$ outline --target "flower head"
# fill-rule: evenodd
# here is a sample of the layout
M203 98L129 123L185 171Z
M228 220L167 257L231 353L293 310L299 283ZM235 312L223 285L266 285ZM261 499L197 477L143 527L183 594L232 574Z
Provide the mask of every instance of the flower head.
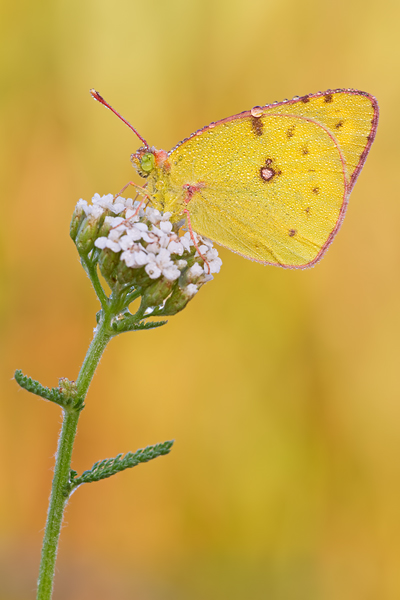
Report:
M174 314L183 308L204 284L213 279L212 273L219 273L222 262L211 241L192 232L180 233L185 221L171 224L169 212L164 214L150 207L143 208L140 202L120 197L115 198L110 194L103 196L95 193L90 204L83 200L78 201L71 224L71 233L80 253L91 253L97 258L100 270L113 291L122 286L124 290L129 286L140 291L142 298L142 308L147 314L156 308L164 314Z

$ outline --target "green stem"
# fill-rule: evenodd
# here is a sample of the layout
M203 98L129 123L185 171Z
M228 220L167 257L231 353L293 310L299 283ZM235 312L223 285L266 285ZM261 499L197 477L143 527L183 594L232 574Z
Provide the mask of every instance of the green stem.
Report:
M94 337L87 353L79 374L77 380L77 394L80 398L86 396L90 384L102 355L107 344L114 335L110 328L110 325L112 314L105 314L102 318L96 329Z
M37 600L50 600L52 595L56 556L64 510L70 496L70 477L71 459L80 411L72 408L68 410L63 409L63 422L57 450L55 469L43 543L38 582ZM106 315L99 324L92 342L89 348L77 380L78 397L85 397L97 366L108 342L113 335L110 330L110 315Z
M79 412L69 412L63 411L64 417L58 445L54 475L45 532L43 542L41 561L38 582L37 600L50 600L52 595L54 573L56 556L64 509L68 500L69 493L68 488L72 450L77 428L79 416Z
M89 257L86 255L81 255L81 261L84 267L88 274L94 289L99 300L102 306L103 310L106 310L108 305L108 299L106 295L100 282L97 270L97 263L93 264Z

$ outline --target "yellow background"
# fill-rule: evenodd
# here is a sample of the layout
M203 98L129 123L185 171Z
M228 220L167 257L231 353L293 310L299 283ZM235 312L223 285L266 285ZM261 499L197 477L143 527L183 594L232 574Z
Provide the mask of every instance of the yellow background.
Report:
M0 160L2 207L1 242L1 370L0 471L0 600L27 600L33 597L60 417L59 408L18 390L11 376L16 367L51 387L63 376L75 378L90 340L98 305L67 232L76 200L119 190L133 175L128 156L140 146L133 134L116 118L90 98L88 88L96 87L151 143L166 150L206 123L270 102L329 88L352 87L371 92L379 101L382 113L376 141L351 197L349 211L339 235L321 263L309 271L293 272L259 265L222 250L223 269L185 309L160 330L126 335L112 341L101 363L80 422L72 466L80 472L97 460L171 438L177 441L170 455L99 483L80 488L72 498L66 514L57 566L54 600L397 600L400 596L400 409L399 376L400 312L399 171L400 94L399 3L395 0L272 1L252 0L42 0L2 1L0 18Z

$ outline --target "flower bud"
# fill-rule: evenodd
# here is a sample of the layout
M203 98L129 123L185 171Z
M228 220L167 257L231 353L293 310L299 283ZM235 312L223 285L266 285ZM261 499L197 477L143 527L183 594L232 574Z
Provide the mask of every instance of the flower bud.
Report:
M77 387L75 381L72 381L67 378L64 377L59 379L59 387L62 392L67 395L68 394L76 394Z
M115 271L118 266L120 262L120 254L114 252L108 248L101 250L99 261L99 265L100 271L103 276L112 289L115 284L117 279Z
M144 285L149 282L149 277L145 271L144 267L138 268L134 268L128 267L121 259L116 268L116 278L120 284L122 284L136 287L140 287Z
M86 218L82 221L74 241L80 254L87 254L94 248L94 243L98 236L99 230L103 223L104 217L104 213L101 207L93 206L91 211L87 214Z
M180 277L179 282L181 287L183 288L187 285L192 283L196 283L199 279L204 273L203 266L199 264L196 260L192 265L185 269ZM203 263L202 259L199 260Z
M111 227L110 217L106 216L103 223L100 228L98 232L97 237L107 237L110 231Z
M163 304L164 300L170 295L173 288L177 283L174 281L170 281L164 278L160 278L153 283L149 286L144 289L142 296L141 309L145 310L148 308L157 307Z
M68 406L75 402L77 395L77 386L75 381L72 381L66 378L59 378L59 391L63 394L64 402L63 406Z
M174 315L184 309L188 303L194 296L198 292L198 288L195 284L190 284L184 287L180 287L180 282L175 288L173 292L166 301L163 309L162 314L166 316L170 316Z
M70 227L70 237L75 241L79 228L86 215L84 208L88 204L83 200L79 200L76 206L71 220Z

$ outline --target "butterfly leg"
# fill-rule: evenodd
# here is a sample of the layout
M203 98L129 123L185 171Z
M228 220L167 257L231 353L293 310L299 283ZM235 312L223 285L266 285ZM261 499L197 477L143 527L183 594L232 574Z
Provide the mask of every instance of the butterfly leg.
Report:
M135 199L136 201L137 196L141 194L148 198L146 205L147 207L148 202L151 201L151 197L149 193L142 187L132 182L129 182L121 189L119 193L114 196L113 201L114 201L131 185L136 189L137 193ZM143 205L145 201L145 199L143 199L139 204L136 209L133 215L128 219L125 220L129 222L129 220L137 215L140 209Z
M184 208L183 212L187 215L188 228L190 233L190 236L197 251L201 258L202 258L208 269L208 274L210 274L211 273L210 266L206 258L201 252L198 246L197 240L196 239L194 235L191 223L189 210Z
M114 196L113 201L115 201L130 185L132 186L136 189L138 194L142 194L146 196L151 200L151 196L148 193L144 188L144 187L138 185L133 182L129 182Z

